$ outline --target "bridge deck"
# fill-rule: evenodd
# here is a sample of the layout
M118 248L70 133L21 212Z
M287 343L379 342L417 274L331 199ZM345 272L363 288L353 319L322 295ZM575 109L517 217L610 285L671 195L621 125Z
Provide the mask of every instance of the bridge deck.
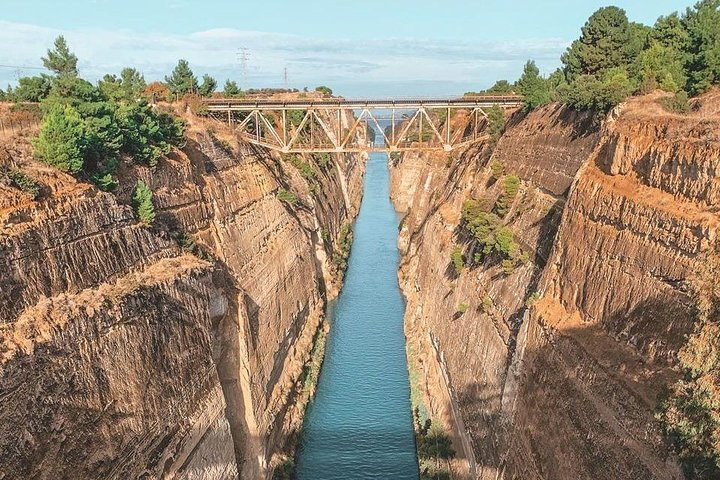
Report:
M308 109L312 108L319 109L327 108L334 109L338 108L349 109L411 109L424 108L428 109L443 108L475 108L490 107L495 105L507 107L520 106L523 100L521 96L510 95L506 96L484 96L447 99L348 99L336 98L320 100L297 100L281 101L273 100L221 99L209 99L205 101L209 111L269 109Z

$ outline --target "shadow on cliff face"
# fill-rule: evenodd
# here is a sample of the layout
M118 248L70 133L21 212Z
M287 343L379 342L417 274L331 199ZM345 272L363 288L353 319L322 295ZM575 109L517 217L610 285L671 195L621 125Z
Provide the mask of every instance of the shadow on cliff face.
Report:
M682 478L653 416L657 393L675 377L670 369L649 363L622 339L616 339L600 325L587 323L558 329L545 337L548 327L532 326L520 376L523 380L516 388L507 378L499 385L488 384L476 379L457 387L457 406L445 405L449 412L459 407L466 431L471 432L471 445L475 457L477 479L494 479L501 471L506 478L529 480L616 480L654 479L677 480ZM655 303L647 302L644 307L659 313L669 304L658 299ZM457 450L463 449L463 444L455 444ZM536 317L525 321L537 322Z
M693 326L693 311L690 298L685 294L675 289L674 293L643 300L629 309L625 308L619 309L609 315L605 325L614 336L638 350L652 362L658 362L665 365L673 365L677 362L676 355L685 342L687 335L691 333Z
M564 199L557 199L549 209L545 216L530 226L533 227L539 225L538 240L535 251L535 257L534 262L538 270L542 270L546 265L551 253L555 238L559 228L565 201Z
M460 432L461 441L467 445L472 445L474 458L478 465L500 469L502 453L505 449L504 435L502 429L500 409L501 405L501 396L497 388L493 389L484 382L476 381L466 385L457 392L457 399L458 405L463 414L463 421L467 430L473 432L472 441L468 438L462 439L465 434Z

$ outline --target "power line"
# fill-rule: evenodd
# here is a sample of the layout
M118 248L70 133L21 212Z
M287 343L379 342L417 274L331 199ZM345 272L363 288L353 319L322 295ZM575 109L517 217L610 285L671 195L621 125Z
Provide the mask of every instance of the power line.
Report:
M21 69L26 70L24 69L39 70L48 70L44 67L23 66L13 65L8 65L0 64L0 68L4 68Z

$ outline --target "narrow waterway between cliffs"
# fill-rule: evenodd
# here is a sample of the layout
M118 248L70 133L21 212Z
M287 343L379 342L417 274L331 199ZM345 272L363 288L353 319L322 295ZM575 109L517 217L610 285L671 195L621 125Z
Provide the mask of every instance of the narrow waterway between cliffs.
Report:
M307 413L298 454L297 475L298 480L343 480L374 479L417 480L418 473L415 449L403 328L404 302L397 281L399 257L397 242L399 218L389 199L389 173L386 154L372 154L368 161L362 205L354 230L354 238L343 290L329 312L331 328L327 341L327 348L315 398Z

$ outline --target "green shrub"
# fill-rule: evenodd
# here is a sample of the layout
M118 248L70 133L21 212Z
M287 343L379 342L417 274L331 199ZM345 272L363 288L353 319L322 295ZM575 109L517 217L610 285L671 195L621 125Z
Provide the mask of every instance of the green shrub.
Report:
M462 314L466 313L469 307L468 304L464 303L460 303L458 306L457 311L458 312L461 314Z
M679 364L683 377L672 386L666 396L661 401L656 415L675 448L688 479L720 479L720 268L720 261L714 254L703 261L703 269L691 284L694 295L695 309L695 328L678 354Z
M238 85L235 81L228 79L225 83L223 91L223 95L228 98L238 97L242 93Z
M683 91L678 91L675 95L668 97L663 97L658 99L658 103L669 112L678 113L687 113L690 109L687 92Z
M461 274L464 267L464 262L461 248L459 246L455 246L451 253L451 261L454 267L456 274L459 275Z
M505 259L501 261L501 266L503 270L506 275L510 275L514 272L515 263L513 260L509 259Z
M135 186L132 197L132 205L136 215L140 222L146 226L151 226L155 219L154 206L152 200L153 194L150 188L142 181L138 181Z
M505 124L505 115L504 110L500 107L495 105L487 109L488 133L489 131L492 143L498 140L502 134Z
M313 345L309 362L304 366L303 371L302 380L303 390L308 394L312 394L315 390L317 384L325 353L326 343L326 335L324 330L321 327L315 334Z
M520 186L520 181L518 177L514 175L510 175L505 178L503 186L503 192L496 203L495 210L498 216L503 217L507 214L511 205L517 194Z
M324 152L315 154L314 155L315 160L321 168L326 169L329 165L331 161L331 154L327 152Z
M279 188L277 193L277 197L280 201L285 203L292 207L294 207L298 202L297 196L293 193L283 188Z
M530 307L534 305L542 298L542 294L538 291L534 291L526 301L526 307Z
M198 93L203 97L210 97L216 90L218 85L216 80L212 76L205 74L202 82L198 88Z
M118 183L111 173L108 173L103 175L95 174L91 176L91 180L97 187L99 189L104 192L113 192L117 187Z
M491 311L494 306L493 302L490 296L486 294L483 298L481 306L482 312L487 313Z
M181 59L176 66L171 75L165 77L165 82L170 92L178 98L190 93L194 93L198 91L198 81L190 67L187 60Z
M493 178L498 179L500 179L504 173L504 166L499 160L495 159L491 162L490 167Z
M12 185L21 190L34 200L39 198L41 189L39 184L31 177L17 169L12 169L7 172L7 176L11 179Z
M318 92L322 93L323 95L330 96L334 93L333 92L329 87L322 85L324 86L319 86L315 88L315 91Z
M482 248L482 255L488 255L496 252L507 259L515 261L521 253L519 248L514 239L513 233L509 227L503 225L500 217L493 213L487 212L482 204L475 200L469 200L464 203L463 208L462 217L465 222L465 227L471 232ZM475 261L480 261L477 257Z
M343 224L338 235L337 243L333 255L333 263L335 264L338 275L341 279L343 277L348 265L347 261L349 257L352 244L353 236L351 226L350 224Z
M42 125L39 136L33 143L35 148L34 154L37 159L66 173L75 174L81 171L84 165L84 159L89 147L86 136L88 130L76 109L70 106L54 105L46 115Z
M565 87L559 92L562 100L574 108L582 110L594 110L601 113L607 112L620 103L634 92L634 87L625 70L617 68L606 71L602 76L594 75L582 75L573 82Z
M180 232L176 234L176 239L181 248L186 252L190 253L203 260L208 261L212 261L213 259L211 255L202 247L200 246L192 235L186 232Z
M287 113L287 122L291 125L297 128L302 122L306 114L305 110L289 110Z
M300 155L294 154L283 154L283 159L290 162L298 171L305 180L309 184L314 181L316 176L316 172L312 165L304 160Z

